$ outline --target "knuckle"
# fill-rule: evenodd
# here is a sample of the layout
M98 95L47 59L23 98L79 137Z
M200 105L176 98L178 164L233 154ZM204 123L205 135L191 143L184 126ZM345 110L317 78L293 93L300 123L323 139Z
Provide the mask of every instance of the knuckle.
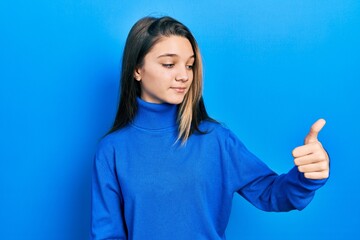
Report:
M324 161L324 163L327 159L325 154L323 153L321 153L320 156L320 160Z
M319 166L319 169L317 170L321 171L325 171L326 169L326 163L325 165L322 161L318 166Z
M317 140L316 145L319 149L323 149L323 147L321 143L321 142L318 141Z
M312 174L308 173L304 173L304 177L307 178L312 178Z
M328 170L329 166L328 166L327 162L323 162L323 165L322 163L323 170Z
M326 166L322 163L321 162L318 166L318 169L316 170L322 171L326 170Z
M317 141L313 143L313 147L317 150L321 148L322 147L320 143L320 142Z
M320 151L322 152L317 152L316 155L317 159L322 162L325 162L327 159L326 154L325 156L324 152Z
M296 158L294 159L294 163L297 167L298 166L300 165L300 161Z

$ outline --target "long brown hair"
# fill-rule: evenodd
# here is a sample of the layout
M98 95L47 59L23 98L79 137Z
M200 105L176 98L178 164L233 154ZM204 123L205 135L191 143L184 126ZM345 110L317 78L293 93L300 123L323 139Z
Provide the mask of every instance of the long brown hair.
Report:
M178 21L170 17L166 16L161 18L149 17L143 18L136 22L129 32L126 42L122 60L121 83L121 90L120 99L116 116L113 125L108 134L124 127L134 119L138 107L136 97L141 96L141 88L139 82L134 79L134 72L136 68L141 67L144 63L144 57L162 37L168 37L173 35L187 38L191 42L195 57L195 62L193 68L194 78L190 88L183 101L179 106L177 119L179 126L179 132L178 139L184 143L194 131L200 132L199 125L204 119L212 120L207 114L202 95L203 81L202 64L201 55L196 40L187 27Z

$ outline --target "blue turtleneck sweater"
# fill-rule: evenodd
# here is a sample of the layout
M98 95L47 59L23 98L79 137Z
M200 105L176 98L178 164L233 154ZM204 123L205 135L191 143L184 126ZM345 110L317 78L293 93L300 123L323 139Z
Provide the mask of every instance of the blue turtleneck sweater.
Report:
M225 230L228 223L233 195L236 191L256 207L265 211L288 211L294 209L302 209L310 202L314 195L314 191L323 185L326 180L307 180L295 167L286 174L277 175L255 156L247 150L241 141L229 130L220 124L207 121L201 122L200 129L209 132L205 134L196 133L190 136L185 146L176 141L178 133L176 120L177 106L168 104L154 104L138 99L138 111L135 118L131 124L105 137L100 143L97 150L94 163L92 189L92 239L103 239L166 240L171 239L188 240L208 240L225 239Z

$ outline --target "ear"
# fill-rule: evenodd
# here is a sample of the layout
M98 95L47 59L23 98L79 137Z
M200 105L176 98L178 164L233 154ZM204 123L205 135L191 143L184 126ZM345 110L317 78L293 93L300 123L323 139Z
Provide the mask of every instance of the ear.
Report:
M141 69L139 68L135 68L134 73L134 77L136 81L141 81Z

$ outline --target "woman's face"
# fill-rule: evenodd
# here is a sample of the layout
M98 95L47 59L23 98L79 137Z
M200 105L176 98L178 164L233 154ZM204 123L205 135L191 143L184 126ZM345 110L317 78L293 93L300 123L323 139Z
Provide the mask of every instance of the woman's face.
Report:
M178 36L162 37L159 42L154 45L151 51L146 54L144 59L144 63L142 67L135 70L134 76L136 80L140 81L141 89L141 98L145 101L155 103L161 103L180 104L183 100L190 87L193 80L193 67L195 59L193 50L191 44L187 38Z

